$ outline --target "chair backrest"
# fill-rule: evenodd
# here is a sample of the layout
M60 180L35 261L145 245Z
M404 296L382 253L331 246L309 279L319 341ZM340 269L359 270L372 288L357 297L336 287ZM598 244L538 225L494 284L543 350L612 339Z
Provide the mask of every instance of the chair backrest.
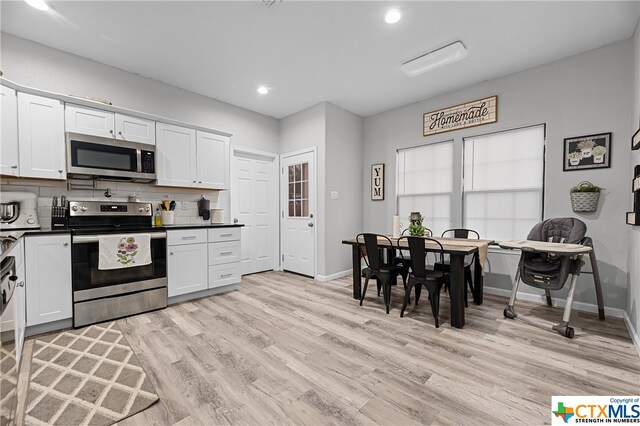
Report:
M356 240L359 244L360 251L368 267L373 270L380 270L381 262L379 251L378 238L386 239L388 241L389 247L393 247L391 241L387 236L369 233L361 233L356 236Z
M423 236L428 237L434 236L433 235L433 233L431 229L425 227L424 229ZM402 231L401 236L405 236L405 234L408 234L409 230L409 228L407 228Z
M436 259L440 258L441 264L444 264L444 250L442 244L436 240L428 237L406 236L398 239L397 246L401 248L400 253L404 260L403 248L407 248L402 246L405 244L408 246L411 259L410 265L413 275L419 278L426 278L426 255L427 254L426 243L429 241L434 243L440 248L436 249L431 249L428 251L436 253ZM442 276L445 276L445 271L442 267Z
M577 244L581 242L585 235L587 230L586 224L577 218L552 218L540 222L533 227L527 238L529 240L573 244Z
M458 238L469 239L470 235L472 239L475 236L476 239L480 239L479 233L474 230L462 228L455 228L453 229L449 229L443 232L441 236L444 237L451 237L451 234L453 234L453 238Z

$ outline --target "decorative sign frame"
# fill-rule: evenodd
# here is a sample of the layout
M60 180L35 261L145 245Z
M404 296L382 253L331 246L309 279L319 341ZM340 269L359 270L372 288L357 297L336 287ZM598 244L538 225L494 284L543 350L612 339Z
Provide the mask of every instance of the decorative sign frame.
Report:
M581 170L588 169L606 168L610 167L612 132L607 133L583 136L564 139L564 154L563 171Z
M384 200L384 172L385 166L383 162L379 164L373 164L371 167L371 200Z
M640 149L640 127L635 133L632 138L632 142L631 140L632 146L632 150L636 150Z
M498 114L498 96L489 97L442 109L423 114L423 136L427 136L462 129L493 123L497 122Z

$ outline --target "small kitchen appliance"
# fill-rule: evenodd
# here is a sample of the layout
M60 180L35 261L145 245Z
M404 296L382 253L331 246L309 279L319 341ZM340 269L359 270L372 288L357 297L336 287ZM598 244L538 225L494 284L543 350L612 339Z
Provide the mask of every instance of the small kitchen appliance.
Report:
M151 203L99 201L70 201L68 225L71 230L72 244L73 327L78 327L167 307L167 265L166 230L152 227L153 210ZM150 234L151 263L139 266L117 269L104 270L99 268L99 245L100 236L110 234Z
M67 177L79 179L92 179L114 181L124 181L140 183L150 183L156 181L155 162L155 146L151 145L67 132L66 137L67 167Z
M37 213L37 198L35 194L27 192L14 192L2 191L0 194L0 229L4 230L13 229L40 229Z

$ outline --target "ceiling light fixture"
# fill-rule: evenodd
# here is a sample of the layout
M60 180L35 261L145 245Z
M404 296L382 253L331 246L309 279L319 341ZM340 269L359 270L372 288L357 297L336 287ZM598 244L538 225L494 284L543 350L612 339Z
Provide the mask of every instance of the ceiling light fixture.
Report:
M258 93L262 95L268 94L269 90L267 87L263 86L259 86L257 90Z
M40 10L45 11L50 9L50 7L45 0L25 0L25 2L34 8Z
M402 65L402 70L408 77L413 77L451 63L455 62L464 58L467 56L467 50L460 40L456 42L411 60Z
M397 23L402 17L402 16L401 12L397 9L390 9L385 15L385 22L392 24Z

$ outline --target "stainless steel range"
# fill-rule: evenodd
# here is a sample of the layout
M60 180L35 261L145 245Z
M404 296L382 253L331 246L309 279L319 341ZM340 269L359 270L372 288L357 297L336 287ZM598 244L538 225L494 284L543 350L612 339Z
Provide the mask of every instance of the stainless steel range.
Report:
M72 231L73 326L77 327L166 307L167 303L167 276L166 231L150 226L153 212L151 203L85 201L70 201L69 206L69 227ZM99 242L102 235L120 234L127 237L137 234L149 234L151 263L145 265L115 269L99 269Z

